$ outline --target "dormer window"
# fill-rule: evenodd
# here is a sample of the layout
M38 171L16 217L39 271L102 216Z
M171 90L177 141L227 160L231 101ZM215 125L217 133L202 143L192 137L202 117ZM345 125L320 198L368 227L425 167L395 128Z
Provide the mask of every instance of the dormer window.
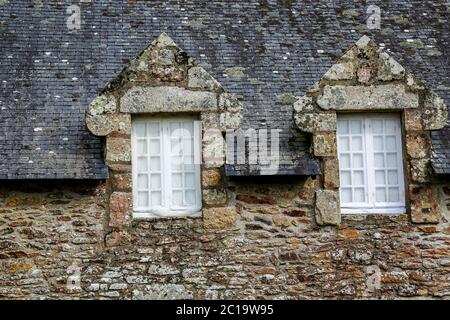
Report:
M399 214L405 212L405 199L402 150L401 123L399 116L391 114L372 114L370 115L338 115L337 126L337 136L340 182L340 204L342 213L395 213Z
M201 206L200 171L200 135L199 122L193 118L183 117L157 118L148 117L144 118L139 117L133 120L132 131L132 161L133 183L133 211L134 217L155 217L182 216L200 214Z

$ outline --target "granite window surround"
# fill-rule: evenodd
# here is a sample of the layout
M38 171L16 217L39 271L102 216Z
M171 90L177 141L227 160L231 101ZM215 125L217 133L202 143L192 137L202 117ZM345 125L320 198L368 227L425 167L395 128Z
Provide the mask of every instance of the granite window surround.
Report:
M221 85L200 66L195 63L184 51L177 46L167 34L163 33L145 49L121 73L118 77L109 83L103 91L91 104L86 113L86 126L96 136L106 137L105 159L109 170L109 201L108 205L110 233L121 234L120 239L129 239L123 235L132 223L132 171L131 124L132 118L139 115L152 116L195 116L200 120L202 129L201 146L202 159L201 170L202 214L205 228L225 228L233 226L236 218L236 208L229 205L230 198L227 192L224 166L225 162L225 144L224 135L227 130L233 130L239 127L242 117L242 102L235 96L225 93Z
M339 225L341 221L339 194L339 167L336 144L337 114L370 112L381 113L400 113L402 118L402 130L404 145L404 154L406 209L413 223L437 223L441 220L438 207L439 199L438 185L433 184L436 177L431 165L432 150L431 141L431 131L442 129L447 123L448 112L444 101L411 74L406 72L404 68L366 36L363 36L328 70L322 78L294 103L294 119L299 130L312 134L312 154L321 161L321 187L316 191L315 210L317 224L323 225Z

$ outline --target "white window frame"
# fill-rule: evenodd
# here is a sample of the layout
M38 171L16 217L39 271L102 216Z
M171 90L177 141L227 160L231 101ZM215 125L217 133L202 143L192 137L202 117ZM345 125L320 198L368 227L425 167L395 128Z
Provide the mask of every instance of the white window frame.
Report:
M347 203L341 206L340 210L342 214L402 214L406 213L405 200L405 185L402 140L401 119L399 114L384 114L338 114L338 120L362 120L363 125L362 129L364 162L365 166L364 173L365 186L367 203ZM394 120L399 122L399 131L396 135L397 155L397 165L399 193L399 202L376 202L375 187L375 171L373 157L374 152L373 143L373 135L371 123L372 119ZM340 158L339 139L339 134L337 131L337 148L338 158ZM339 168L339 175L342 169Z
M147 116L135 116L132 121L132 132L131 136L132 146L132 178L133 214L133 218L157 218L180 217L188 216L193 217L201 217L202 202L200 162L201 164L201 124L196 117L184 116L153 117ZM194 159L194 171L196 198L196 204L189 207L177 207L172 204L172 182L170 133L170 129L169 125L170 121L193 121L194 127L193 139ZM137 162L137 147L136 124L148 123L157 121L160 125L160 155L161 159L160 163L161 181L161 206L147 208L138 206L138 192L137 179L138 175ZM147 171L150 173L150 166ZM149 143L146 147L149 148ZM150 185L148 187L150 191Z

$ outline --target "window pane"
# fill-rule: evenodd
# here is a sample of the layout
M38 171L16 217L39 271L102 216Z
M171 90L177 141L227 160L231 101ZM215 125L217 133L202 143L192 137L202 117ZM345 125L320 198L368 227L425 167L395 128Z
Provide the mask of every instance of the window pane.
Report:
M148 176L143 174L139 174L137 184L139 189L147 189L148 187Z
M359 186L364 185L364 172L362 171L354 171L353 174L353 185L355 186Z
M173 191L173 195L172 200L174 205L178 206L182 206L183 204L183 193L184 192L176 190L178 191Z
M138 140L137 143L137 154L141 155L146 154L147 154L147 141L145 140Z
M146 125L143 123L139 123L135 125L135 133L137 137L145 137L146 135Z
M354 202L365 202L364 189L362 188L355 188L354 191Z
M151 157L150 160L150 168L152 172L159 171L160 171L160 158L158 157Z
M352 120L351 123L351 133L354 134L361 134L362 132L362 124L360 120Z
M350 188L343 188L339 189L341 190L340 194L341 198L341 202L346 203L348 203L352 202L352 189Z
M374 134L382 134L383 132L383 120L372 120L372 129Z
M183 125L183 129L187 132L185 133L189 133L189 138L192 138L193 137L194 127L194 123L192 122L184 122Z
M156 122L152 122L148 124L148 129L149 133L148 136L151 137L159 137L160 133L160 124Z
M154 189L160 189L161 187L161 178L159 174L152 174L150 179L151 181L151 188Z
M396 170L389 170L388 173L388 184L391 185L397 185L398 183L398 175Z
M381 136L374 136L373 141L373 146L375 151L383 151L384 149L383 137Z
M396 132L397 121L393 120L386 120L385 125L385 133L388 134L392 134Z
M185 176L185 187L189 188L193 188L195 184L195 177L194 173L186 173Z
M153 191L152 193L151 191L151 200L152 206L160 206L162 201L160 200L162 200L161 196L161 192L157 191Z
M378 188L377 186L376 191L376 201L379 202L386 202L386 195L385 188Z
M374 160L374 164L375 168L383 168L385 167L384 162L384 153L375 153Z
M339 150L342 151L348 151L350 150L349 143L349 138L347 137L340 137L339 140Z
M351 166L355 169L356 168L362 168L364 167L363 162L363 155L361 154L353 154L352 157L353 162L353 166Z
M141 207L148 207L149 205L149 203L148 192L138 192L138 206Z
M179 155L183 154L182 151L183 151L182 146L181 140L178 138L174 139L171 139L171 154L174 155Z
M362 151L363 147L362 146L362 137L358 137L360 136L356 137L352 137L352 151Z
M383 170L376 170L375 173L375 183L378 185L385 185L385 171Z
M181 136L181 132L178 129L182 128L180 122L170 122L170 130L172 139L174 137Z
M160 152L160 141L158 140L153 139L151 140L150 141L150 154L159 154Z
M342 185L346 186L351 185L351 176L350 171L341 171L340 176L341 185Z
M346 120L339 120L338 123L338 129L337 127L338 134L348 134L349 132L348 121Z
M392 188L394 187L390 187L389 190L389 202L399 202L399 189L398 187Z
M188 190L185 192L185 196L186 204L189 205L194 205L196 201L195 200L195 190Z
M396 151L396 137L394 136L387 136L386 139L386 150L389 151Z
M339 162L340 168L345 169L350 168L350 155L348 154L341 154L340 157Z
M180 156L174 156L172 157L171 158L171 166L172 170L176 171L180 171L182 168L182 157Z
M172 187L175 188L181 188L182 186L182 174L180 173L176 173L172 174Z
M138 169L138 172L144 172L148 171L147 157L138 157L138 161L137 165Z
M387 166L393 168L397 167L397 157L396 153L387 153Z

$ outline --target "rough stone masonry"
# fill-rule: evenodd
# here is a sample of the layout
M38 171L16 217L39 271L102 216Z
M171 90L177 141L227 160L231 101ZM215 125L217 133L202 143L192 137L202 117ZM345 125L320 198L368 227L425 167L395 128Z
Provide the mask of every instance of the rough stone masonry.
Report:
M101 299L283 299L424 298L447 299L450 295L450 185L428 170L430 149L417 147L429 144L429 132L441 126L443 111L441 100L424 89L408 87L419 85L388 57L379 52L365 39L358 43L358 59L344 56L306 96L294 102L295 118L298 128L312 134L313 155L322 159L322 174L314 177L254 177L250 179L232 179L224 174L224 159L202 164L203 213L200 218L132 219L130 136L131 118L133 113L198 113L204 127L216 128L221 135L227 128L238 128L241 119L242 101L229 94L203 69L198 66L166 35L161 35L93 101L86 114L86 125L93 134L106 137L106 156L110 177L105 181L11 181L0 184L0 298L15 299L70 298ZM399 215L339 215L338 190L339 182L335 140L336 112L344 100L346 108L361 110L364 98L372 101L375 109L395 108L403 112L408 136L406 140L410 177L408 213ZM225 150L213 138L203 137L203 150ZM412 116L427 115L417 124ZM361 64L361 55L367 63Z
M197 299L238 299L397 298L448 298L450 293L449 274L450 268L449 249L450 227L449 222L450 186L440 186L442 221L438 224L412 224L408 215L392 216L343 216L341 225L321 227L316 224L313 211L314 194L318 181L310 178L288 181L273 181L237 183L232 185L237 212L236 223L231 227L216 229L206 228L201 218L170 219L133 221L128 245L109 247L105 241L107 185L103 183L76 183L58 182L1 184L0 192L0 298L15 299L67 298L162 299L192 298ZM68 287L67 282L72 273L68 271L71 266L80 267L80 287ZM121 242L120 233L116 240Z

